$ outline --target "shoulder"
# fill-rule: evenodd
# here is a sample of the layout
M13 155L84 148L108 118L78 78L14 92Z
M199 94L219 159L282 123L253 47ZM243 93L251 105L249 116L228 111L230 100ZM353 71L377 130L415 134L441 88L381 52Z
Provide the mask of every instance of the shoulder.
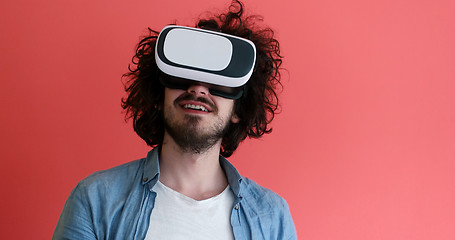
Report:
M277 212L289 211L287 202L280 196L276 193L269 189L261 186L252 180L244 177L243 182L244 186L244 190L242 191L243 199L248 205L257 210L261 212L268 212L270 213Z
M271 239L296 239L296 233L295 228L289 209L287 202L280 196L271 190L261 186L249 179L245 178L242 180L244 186L241 203L245 216L250 224L253 236L270 236Z
M54 234L54 239L67 239L76 237L82 239L86 239L105 238L106 231L110 231L111 227L110 223L118 222L124 211L130 212L136 205L137 207L143 188L141 184L142 171L144 163L144 159L140 159L109 169L96 172L81 180L71 193L66 202ZM127 203L129 199L132 204Z
M137 179L142 177L143 171L143 166L146 159L139 159L105 170L98 171L81 180L75 189L81 191L88 193L101 192L108 192L113 189L117 192L123 187L133 184Z

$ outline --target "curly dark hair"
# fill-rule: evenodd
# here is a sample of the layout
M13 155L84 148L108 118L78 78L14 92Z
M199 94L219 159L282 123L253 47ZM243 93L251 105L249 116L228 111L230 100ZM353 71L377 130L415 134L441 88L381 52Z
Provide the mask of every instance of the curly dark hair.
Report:
M256 23L262 21L262 17L256 15L243 17L243 4L239 1L233 1L230 7L229 12L198 21L196 27L225 33L251 40L255 44L257 52L255 68L247 84L246 91L243 97L235 101L234 108L235 114L240 118L240 122L229 126L229 130L223 138L221 148L221 154L225 157L231 156L238 146L246 137L259 138L263 135L271 132L270 124L279 108L276 90L281 87L279 70L282 62L282 57L280 53L279 42L275 39L273 30L267 27L260 27ZM165 76L158 68L155 62L155 45L159 32L148 28L148 34L139 43L136 49L136 53L132 60L133 66L128 66L129 72L123 75L129 79L125 84L125 90L129 96L122 99L122 107L126 112L126 119L132 118L135 132L150 146L154 147L163 143L164 133L164 123L160 112L164 97L164 88L158 79Z

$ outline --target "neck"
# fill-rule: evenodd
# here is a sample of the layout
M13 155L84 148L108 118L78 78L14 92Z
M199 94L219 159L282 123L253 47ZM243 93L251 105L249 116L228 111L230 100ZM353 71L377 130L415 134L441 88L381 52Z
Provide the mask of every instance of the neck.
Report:
M188 152L183 151L173 140L169 135L165 133L164 139L159 159L160 161L160 181L165 185L187 196L197 200L203 200L217 195L223 191L227 186L228 182L219 162L221 139L213 146L205 151L200 153Z

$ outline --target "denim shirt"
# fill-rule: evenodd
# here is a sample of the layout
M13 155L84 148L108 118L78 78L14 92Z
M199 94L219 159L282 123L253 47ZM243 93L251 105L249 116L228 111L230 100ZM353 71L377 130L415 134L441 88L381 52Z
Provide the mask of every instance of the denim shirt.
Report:
M159 148L155 148L149 152L146 158L130 162L111 169L97 172L84 179L74 188L66 202L52 239L140 239L144 239L149 226L151 213L153 209L156 194L152 189L159 177L159 165L158 156ZM279 239L288 240L297 238L293 221L291 217L287 203L280 196L248 179L241 176L233 166L224 158L220 156L220 163L227 177L231 189L235 195L235 199L230 219L235 239L239 240L248 239L256 240L265 239Z

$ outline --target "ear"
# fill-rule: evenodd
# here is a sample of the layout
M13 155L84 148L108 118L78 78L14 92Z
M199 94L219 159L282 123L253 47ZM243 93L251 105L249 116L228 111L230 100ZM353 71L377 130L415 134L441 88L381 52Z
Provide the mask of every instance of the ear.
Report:
M162 104L161 103L159 104L155 104L153 105L154 109L158 109L156 110L160 111L162 110Z
M235 114L234 113L231 117L231 122L235 124L239 122L240 120L240 118Z

